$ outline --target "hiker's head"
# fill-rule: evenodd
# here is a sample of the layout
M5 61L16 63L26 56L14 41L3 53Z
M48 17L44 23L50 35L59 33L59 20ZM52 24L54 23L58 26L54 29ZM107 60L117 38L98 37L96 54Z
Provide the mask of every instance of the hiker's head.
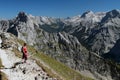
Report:
M24 46L26 46L26 43L24 43Z

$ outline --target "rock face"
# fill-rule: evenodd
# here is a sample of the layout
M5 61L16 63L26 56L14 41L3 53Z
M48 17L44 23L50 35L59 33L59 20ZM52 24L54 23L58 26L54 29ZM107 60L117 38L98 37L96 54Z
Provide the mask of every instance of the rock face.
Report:
M114 47L109 51L110 52L103 55L105 58L112 58L114 61L119 62L120 62L120 39L118 41L117 39L116 45L115 43Z
M53 57L57 60L62 62L70 67L79 71L89 71L92 75L93 73L94 78L100 80L119 80L120 76L120 72L119 68L114 66L104 59L103 58L108 58L111 54L116 56L116 57L111 59L115 59L115 61L119 61L120 57L119 54L119 50L120 28L120 10L114 10L104 13L94 13L91 11L86 12L81 16L76 16L72 18L63 19L57 18L45 17L41 17L29 15L23 12L20 12L16 18L12 20L9 20L4 22L0 21L1 23L0 25L1 31L8 32L9 32L15 35L19 38L24 40L25 41L29 44L49 55ZM105 57L102 57L102 55L105 55Z
M3 31L7 31L9 27L9 21L5 20L1 20L0 23L0 30Z

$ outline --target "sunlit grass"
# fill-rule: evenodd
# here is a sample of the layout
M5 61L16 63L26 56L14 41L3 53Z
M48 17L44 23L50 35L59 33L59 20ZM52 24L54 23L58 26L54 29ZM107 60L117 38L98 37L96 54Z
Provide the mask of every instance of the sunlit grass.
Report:
M60 62L59 62L52 58L44 54L40 53L39 53L35 55L36 57L41 59L42 60L51 67L51 69L55 70L55 72L56 72L61 76L63 76L61 77L65 80L84 80L82 79L87 80L93 80L91 78L85 77L81 75L81 74L74 70L68 67Z

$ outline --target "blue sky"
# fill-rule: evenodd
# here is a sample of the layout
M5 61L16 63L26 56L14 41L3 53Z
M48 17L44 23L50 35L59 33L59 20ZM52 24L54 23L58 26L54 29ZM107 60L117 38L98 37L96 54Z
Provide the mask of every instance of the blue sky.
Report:
M86 11L90 10L94 12L98 12L109 11L113 9L120 9L120 0L0 0L0 18L7 19L13 18L19 13L17 12L23 11L27 13L31 14L35 16L41 16L58 17L62 17L60 18L66 17L70 17L82 14L83 13Z

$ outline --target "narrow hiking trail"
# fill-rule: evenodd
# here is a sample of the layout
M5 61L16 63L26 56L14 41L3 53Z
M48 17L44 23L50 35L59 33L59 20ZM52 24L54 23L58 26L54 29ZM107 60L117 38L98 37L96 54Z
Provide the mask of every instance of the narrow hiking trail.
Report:
M22 63L22 59L19 58L15 56L15 55L12 51L8 50L0 49L0 58L2 61L3 66L5 67L0 70L5 73L7 75L8 79L9 80L57 80L56 78L52 78L49 76L48 75L43 69L36 64L35 60L29 59L28 59L27 63ZM17 66L14 66L15 65Z

